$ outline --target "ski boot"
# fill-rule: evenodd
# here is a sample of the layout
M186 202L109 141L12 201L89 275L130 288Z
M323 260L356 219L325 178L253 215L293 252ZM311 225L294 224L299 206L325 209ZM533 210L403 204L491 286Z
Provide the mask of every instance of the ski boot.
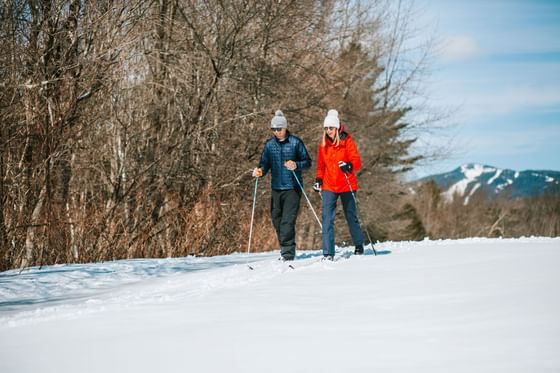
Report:
M362 244L358 245L356 245L355 248L354 255L363 255L364 253L364 248Z

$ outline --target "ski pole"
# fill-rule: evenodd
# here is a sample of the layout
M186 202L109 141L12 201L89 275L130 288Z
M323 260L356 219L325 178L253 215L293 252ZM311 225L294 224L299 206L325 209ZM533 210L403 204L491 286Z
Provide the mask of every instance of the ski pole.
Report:
M309 199L308 198L306 193L302 185L297 177L294 170L291 170L293 174L293 175L297 182L304 195L306 200L316 219L322 231L322 225Z
M343 172L345 176L347 182L356 205L357 214L358 222L362 228L361 220L359 214L359 210L358 203L357 199L347 175L347 173ZM368 239L376 257L377 253L374 247L368 230L366 226L366 233L368 237Z
M253 199L252 210L250 226L249 239L247 251L247 255L248 254L250 253L252 234L253 226L255 209L256 205L256 198L258 185L259 177L256 177L255 183L255 187L253 195ZM247 264L249 268L249 269L253 270L253 269L248 263L248 257L247 259Z

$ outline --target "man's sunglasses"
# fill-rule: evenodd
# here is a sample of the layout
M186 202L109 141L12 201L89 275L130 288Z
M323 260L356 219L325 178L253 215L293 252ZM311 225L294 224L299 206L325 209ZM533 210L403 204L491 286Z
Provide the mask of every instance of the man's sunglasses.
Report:
M270 129L274 132L279 132L283 130L283 128L272 128Z

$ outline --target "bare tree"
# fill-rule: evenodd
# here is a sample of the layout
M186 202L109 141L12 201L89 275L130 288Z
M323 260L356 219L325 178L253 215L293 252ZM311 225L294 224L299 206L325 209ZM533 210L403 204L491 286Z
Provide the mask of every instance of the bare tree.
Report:
M393 14L388 2L240 0L79 1L75 0L32 1L8 0L0 10L0 33L4 47L0 52L0 119L3 125L0 131L0 243L2 247L2 268L62 262L187 255L211 255L243 250L247 240L252 184L251 174L267 136L270 117L277 108L284 110L293 129L315 154L322 132L322 120L327 109L337 107L357 141L364 160L360 201L366 225L391 231L408 222L397 219L387 223L387 216L399 211L402 198L397 175L418 161L406 153L415 139L401 136L411 125L407 118L411 110L403 94L422 70L406 64L408 73L401 76L402 31L406 30L403 13L397 13L395 25L386 25L386 15ZM276 244L268 213L269 189L264 187L259 190L254 248L262 250L274 248ZM316 248L320 243L319 227L304 205L298 223L299 248ZM307 173L308 186L314 174Z

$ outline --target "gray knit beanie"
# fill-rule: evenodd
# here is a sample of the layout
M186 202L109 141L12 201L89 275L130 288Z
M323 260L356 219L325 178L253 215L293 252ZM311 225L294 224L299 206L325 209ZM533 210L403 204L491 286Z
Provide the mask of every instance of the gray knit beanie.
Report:
M284 115L281 110L277 110L274 116L271 121L271 128L287 128L287 121Z

